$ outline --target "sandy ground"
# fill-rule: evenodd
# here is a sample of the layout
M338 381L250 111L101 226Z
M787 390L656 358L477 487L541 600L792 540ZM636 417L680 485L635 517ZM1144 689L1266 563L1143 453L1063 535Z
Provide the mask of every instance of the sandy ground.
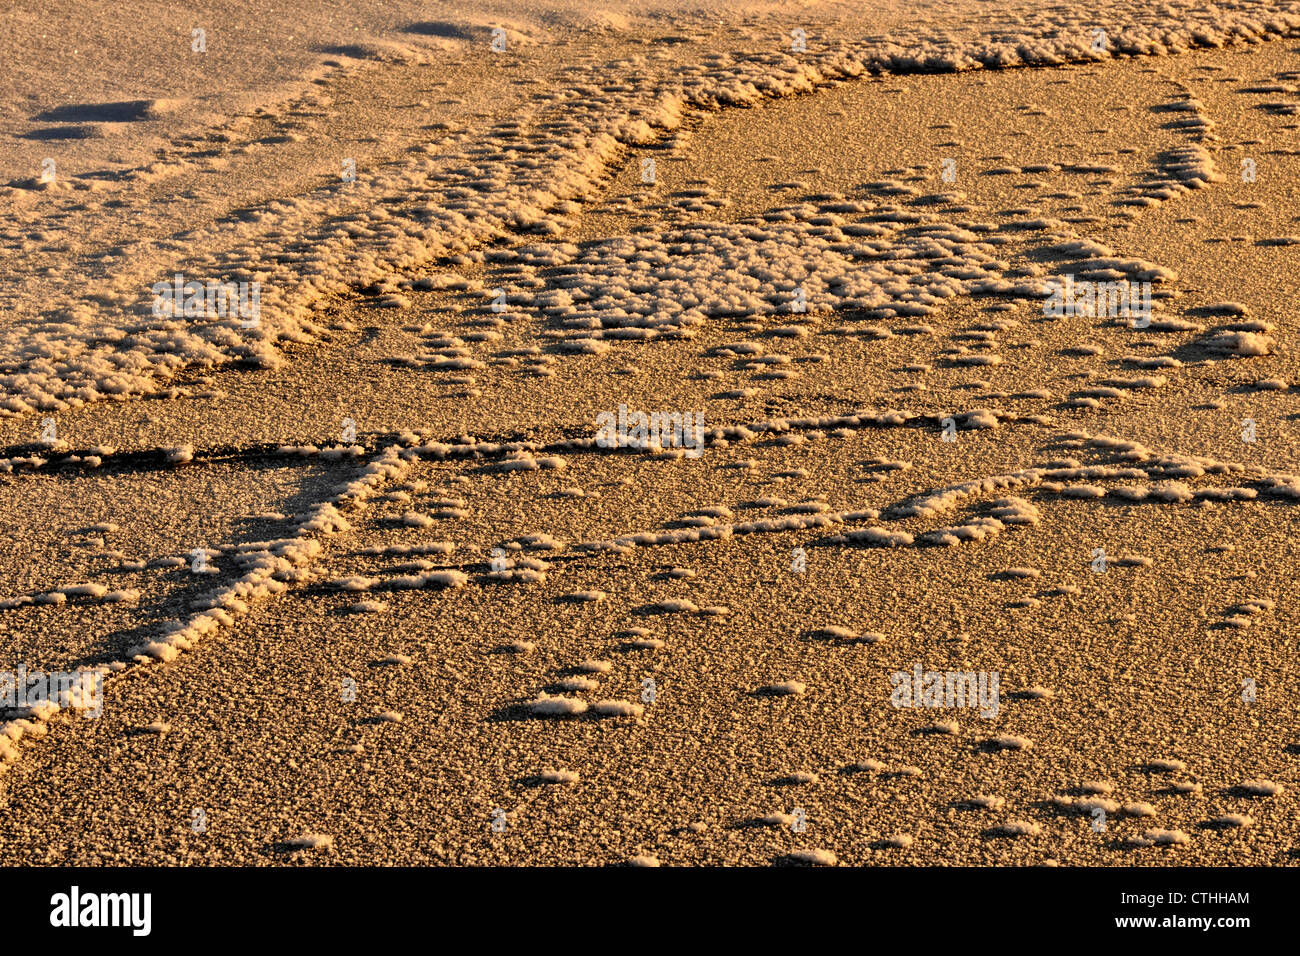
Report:
M15 69L5 81L0 361L1 671L100 674L103 714L0 704L0 862L19 864L1293 865L1299 853L1296 629L1300 424L1298 340L1300 10L1285 4L1034 6L960 2L856 4L490 8L470 18L450 4L353 4L343 13L208 3L208 54L189 51L190 12L138 2L122 15L68 8L88 42L40 44L42 23L9 13ZM175 275L261 283L260 318L154 315L151 286ZM1150 315L1046 314L1050 283L1149 282ZM597 427L620 408L691 415L702 429L662 448L608 447ZM927 673L970 675L990 696L910 707L898 688ZM164 25L106 55L128 13Z

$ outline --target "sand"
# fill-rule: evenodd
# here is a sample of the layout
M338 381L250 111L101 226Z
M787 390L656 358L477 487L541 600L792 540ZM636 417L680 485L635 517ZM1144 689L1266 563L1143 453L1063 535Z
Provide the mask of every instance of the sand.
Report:
M0 50L15 65L0 85L5 284L0 293L0 627L0 860L11 864L518 865L1290 865L1297 857L1297 504L1300 500L1297 299L1300 3L858 4L588 4L356 4L344 11L212 3L200 18L152 3L54 10L84 26L77 44L14 12ZM79 674L102 690L93 709L84 699L4 707L4 674ZM253 308L165 307L178 281L257 283Z

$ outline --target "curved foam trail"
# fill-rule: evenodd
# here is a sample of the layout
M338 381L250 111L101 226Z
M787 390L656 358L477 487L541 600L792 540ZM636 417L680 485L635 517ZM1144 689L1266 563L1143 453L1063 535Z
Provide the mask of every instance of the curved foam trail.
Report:
M13 318L0 330L0 414L17 415L148 393L183 369L242 360L272 367L280 361L279 344L309 340L322 332L312 309L325 295L379 282L396 272L521 231L562 229L558 205L585 196L628 147L653 141L680 123L683 109L749 105L767 98L805 93L832 81L869 74L948 71L1102 61L1116 57L1176 54L1197 47L1264 41L1300 25L1291 3L1224 14L1169 3L1156 14L1124 2L1106 10L1029 16L1005 39L994 43L955 29L948 38L909 42L902 36L857 40L851 24L827 25L827 33L801 54L771 51L710 57L703 63L675 58L660 63L637 57L610 77L607 64L584 68L566 92L545 94L530 114L487 131L465 131L437 145L444 159L404 161L395 169L363 170L350 182L316 188L264 206L251 229L222 220L188 231L181 256L172 241L160 240L134 250L147 269L130 270L106 287L102 280L16 300ZM199 282L259 283L261 300L255 316L214 314L210 297L189 316L156 315L154 285L178 275ZM1193 176L1203 157L1171 158L1174 177ZM1107 24L1105 42L1088 39L1100 18ZM523 151L536 159L522 165L516 157Z

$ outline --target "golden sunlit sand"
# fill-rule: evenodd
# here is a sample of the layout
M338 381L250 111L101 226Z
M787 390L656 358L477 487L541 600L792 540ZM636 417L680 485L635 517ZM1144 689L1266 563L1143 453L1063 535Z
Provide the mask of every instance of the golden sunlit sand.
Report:
M88 40L54 46L39 21L14 18L3 100L0 367L0 729L0 859L9 864L766 865L1292 865L1300 848L1297 763L1300 488L1300 268L1300 3L813 3L639 4L463 7L412 2L351 4L335 16L301 3L256 15L224 2L205 24L178 13L109 57L120 9L77 8ZM47 690L22 699L7 676L22 672Z

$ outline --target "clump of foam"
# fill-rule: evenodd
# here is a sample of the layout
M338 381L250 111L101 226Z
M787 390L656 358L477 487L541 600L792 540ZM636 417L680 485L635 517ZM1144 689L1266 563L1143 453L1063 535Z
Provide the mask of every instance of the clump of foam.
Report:
M559 697L554 697L543 694L536 699L529 702L525 705L531 713L542 716L570 716L585 713L589 707L586 702L575 698Z
M287 847L297 850L323 850L332 849L334 842L334 836L313 833L307 833L290 838L284 842Z
M644 708L641 704L618 700L603 700L595 703L591 709L600 716L625 717L640 717L644 712Z
M1042 826L1036 822L1016 820L1012 820L991 829L991 835L1009 837L1036 836L1042 832Z
M1134 845L1141 846L1166 846L1183 845L1191 842L1186 834L1179 830L1147 829L1140 838L1130 838Z
M912 534L902 531L889 531L880 527L869 527L869 528L849 530L844 536L850 541L873 546L890 547L910 546L915 542Z
M1255 797L1269 797L1274 796L1282 792L1284 788L1280 785L1271 781L1262 779L1244 781L1239 788L1244 794Z
M1146 766L1149 771L1163 773L1180 773L1185 772L1187 768L1185 763L1179 760L1173 759L1155 759L1147 762Z
M807 691L807 686L800 681L788 680L765 685L759 688L757 693L764 696L803 696Z
M576 783L581 779L577 772L562 769L560 770L547 770L538 775L541 782L549 784L571 784Z
M1202 344L1209 350L1243 357L1267 355L1273 351L1276 343L1271 337L1260 333L1240 331L1227 331L1218 333L1204 340Z
M815 866L837 866L838 858L834 852L824 849L806 849L792 852L787 856L791 863Z

